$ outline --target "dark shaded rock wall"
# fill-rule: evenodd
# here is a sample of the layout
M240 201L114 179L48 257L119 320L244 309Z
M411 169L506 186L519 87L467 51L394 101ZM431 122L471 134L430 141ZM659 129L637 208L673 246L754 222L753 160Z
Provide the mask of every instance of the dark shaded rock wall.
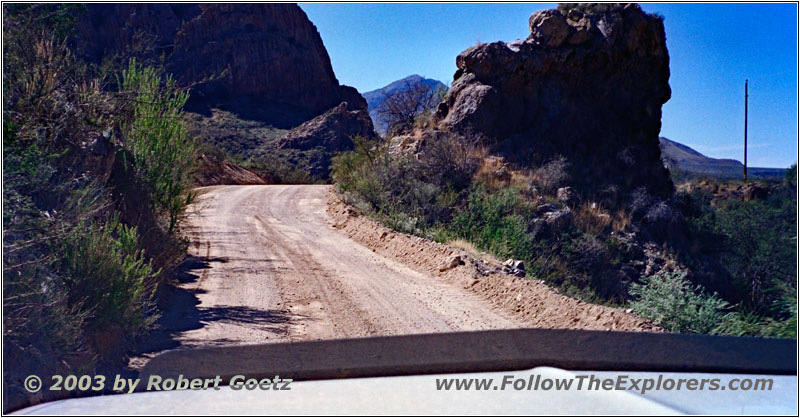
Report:
M672 183L661 162L658 137L661 125L661 106L670 98L668 54L663 23L659 17L645 13L634 3L591 15L573 9L566 15L556 9L534 13L530 19L531 35L525 40L508 43L496 42L470 47L457 57L457 71L450 91L436 112L440 127L464 132L473 131L492 138L498 148L517 160L540 163L559 155L567 158L575 186L597 190L611 184L630 190L645 185L653 194L666 195L672 192Z
M212 107L232 111L247 119L261 120L283 128L290 127L312 118L345 101L353 107L366 108L366 103L354 88L340 85L334 74L329 57L317 29L296 4L129 4L89 4L79 21L76 43L79 51L91 60L99 63L104 57L127 54L131 51L153 57L166 56L166 69L184 85L193 85L189 109L201 113ZM203 82L211 76L225 74L211 82Z

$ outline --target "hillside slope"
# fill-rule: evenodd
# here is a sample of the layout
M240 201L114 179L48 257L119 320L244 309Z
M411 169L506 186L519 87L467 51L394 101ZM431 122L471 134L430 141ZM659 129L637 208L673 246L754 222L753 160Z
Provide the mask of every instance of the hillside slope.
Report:
M741 178L743 174L743 163L733 159L719 159L708 157L687 146L664 137L658 137L662 155L662 160L667 168L679 176L709 176L724 179ZM755 178L779 178L783 176L786 170L777 168L748 167L748 176Z
M327 179L330 156L338 151L353 149L349 137L356 133L366 136L373 136L373 126L367 115L367 103L354 88L339 84L320 34L304 12L295 4L90 4L79 18L75 40L80 55L92 62L124 64L129 56L144 61L163 62L166 72L174 75L180 85L190 87L191 94L186 106L188 126L191 134L213 148L223 152L228 161L223 164L202 164L207 173L199 184L237 178L248 169L255 170L236 184L250 184L260 177L269 182L308 182ZM323 118L316 123L323 128L311 133L305 132L303 147L294 149L289 141L282 138L289 130L316 118ZM338 125L327 122L325 116L343 107L354 115L346 131L335 131ZM333 149L326 139L332 136L345 137ZM234 166L239 173L212 171Z

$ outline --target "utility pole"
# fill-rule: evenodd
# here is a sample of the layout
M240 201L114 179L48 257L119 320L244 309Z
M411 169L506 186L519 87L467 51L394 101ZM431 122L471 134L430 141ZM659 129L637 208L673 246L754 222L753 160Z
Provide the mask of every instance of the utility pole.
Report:
M745 102L744 125L744 157L743 168L744 182L747 183L747 139L748 105L748 81L746 78L745 85Z

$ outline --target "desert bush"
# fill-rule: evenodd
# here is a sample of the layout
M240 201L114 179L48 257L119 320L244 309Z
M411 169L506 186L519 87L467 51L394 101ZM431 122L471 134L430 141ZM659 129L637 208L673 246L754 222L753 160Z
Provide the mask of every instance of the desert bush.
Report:
M576 269L589 272L600 270L608 262L609 254L606 245L594 236L585 234L575 240L573 245L572 256L568 258L570 262Z
M648 193L647 189L643 187L639 187L631 193L629 200L628 209L631 216L638 220L644 217L652 206L657 203L656 199Z
M725 312L731 307L715 294L705 295L703 287L692 285L686 278L685 273L666 273L662 275L643 277L641 283L633 284L630 289L630 293L633 298L630 305L634 312L643 317L649 319L669 332L710 334L717 333L719 325L729 319L729 314Z
M178 88L171 76L162 77L157 70L151 67L142 67L132 58L127 69L123 72L121 86L126 98L130 103L130 120L122 126L125 145L132 153L134 169L143 182L149 186L150 197L156 208L163 213L167 221L167 232L173 233L182 215L195 196L189 189L190 175L195 163L195 143L188 135L182 115L182 109L188 98L188 93Z
M569 168L569 164L566 158L562 156L553 159L547 163L535 170L533 174L536 183L547 193L553 193L560 187L564 186L570 179Z
M603 234L612 224L612 218L600 205L595 202L586 202L578 208L573 218L572 222L575 227L584 232L591 235L596 236Z
M774 302L772 307L774 318L766 318L766 326L763 327L761 335L771 337L797 339L797 314L798 310L797 291L796 285L783 285L782 294L779 299ZM744 335L759 335L754 333Z
M733 199L722 204L711 222L712 231L723 238L722 263L733 276L735 284L743 293L745 304L760 312L766 312L781 292L779 286L795 283L796 279L796 200L790 198L784 199L774 197L765 201L744 202Z
M446 189L461 191L469 186L472 178L480 163L482 150L478 139L470 136L459 135L449 132L441 132L426 141L419 154L420 169L427 182L442 186Z
M86 313L86 325L90 333L119 326L126 335L138 335L145 331L155 318L151 313L152 307L149 302L155 289L159 272L154 270L151 263L145 259L142 251L138 246L138 234L135 227L128 227L120 223L118 216L111 216L102 224L89 225L78 224L65 238L59 251L65 279L64 286L69 298L68 303L79 311Z
M387 143L378 139L353 138L355 147L353 151L341 153L332 159L332 177L347 200L363 211L374 214L392 226L405 232L424 234L436 225L449 222L453 210L461 199L472 173L477 165L467 145L457 144L458 137L445 135L427 145L431 151L428 155L417 159L410 155L391 152Z
M782 319L777 319L769 317L764 317L751 312L734 312L717 328L717 332L722 335L741 336L753 336L773 338L778 338L797 339L797 331L796 297L794 297L794 303L791 307L792 311L786 311L786 317Z
M777 185L765 199L746 201L735 199L716 200L712 206L712 196L708 191L698 190L680 195L681 209L687 219L693 241L684 258L700 280L713 281L704 277L725 277L721 284L725 289L713 289L721 293L727 290L726 297L733 303L741 303L743 308L761 315L773 316L772 305L782 298L786 285L796 283L796 220L796 188L785 185ZM719 264L708 268L695 260L717 260Z
M528 227L525 214L529 211L525 203L519 199L519 192L514 189L506 189L497 193L490 193L482 186L478 186L471 189L465 209L457 213L453 220L452 229L455 235L474 243L480 248L503 258L510 257L519 258L529 261L531 253L533 238L528 233Z
M126 162L160 187L163 196L175 195L176 187L158 176L172 160L173 176L192 177L181 158L183 150L157 138L182 136L181 128L169 122L154 120L154 109L167 109L160 116L175 116L181 101L174 94L166 106L163 95L147 95L157 88L163 93L168 85L141 83L129 86L131 90L111 92L90 75L86 65L72 54L65 39L74 18L72 6L53 5L4 5L3 174L3 262L4 352L16 367L4 373L4 410L11 405L21 406L26 394L16 380L29 374L48 375L95 371L119 360L121 351L134 337L146 331L156 316L149 301L160 278L160 268L172 262L166 259L156 265L146 251L166 244L162 240L144 239L128 220L140 214L123 213L121 201L138 201L150 206L154 195L133 193L135 189L117 188L114 155L137 155ZM135 128L131 142L121 141L122 126ZM181 216L176 206L165 204L160 204L173 220ZM140 75L147 70L135 68Z
M280 156L265 152L261 154L256 158L249 159L242 164L245 168L251 169L264 179L273 184L311 184L319 181L312 178L309 171L295 165L289 163L287 159Z
M92 349L87 343L85 329L87 312L72 304L65 287L70 278L63 270L60 248L81 222L100 216L108 209L107 189L89 176L83 151L89 133L108 128L115 105L111 97L100 90L97 84L83 77L84 67L67 48L61 32L70 25L69 8L52 5L4 5L3 208L3 278L4 342L15 359L25 359L32 369L51 371L63 364L79 368L91 363Z
M24 143L19 138L18 127L4 114L3 179L3 333L4 356L7 361L22 368L19 373L54 372L62 363L71 368L84 368L91 364L91 348L87 346L84 332L85 314L70 304L64 286L65 277L59 270L59 254L53 250L53 243L59 243L62 235L58 233L62 224L69 226L74 220L72 215L57 211L40 196L50 192L52 200L66 199L71 191L86 186L72 179L62 180L55 174L56 168L42 145ZM7 377L15 376L15 370L4 371L4 410L9 404L7 400L25 392Z
M630 304L634 312L650 320L671 332L771 337L778 338L796 338L797 320L797 303L795 287L785 289L782 299L773 305L777 318L765 317L748 310L734 310L732 306L714 294L708 294L702 286L694 285L686 279L685 273L665 273L665 274L643 278L642 283L631 285L631 295L635 298Z

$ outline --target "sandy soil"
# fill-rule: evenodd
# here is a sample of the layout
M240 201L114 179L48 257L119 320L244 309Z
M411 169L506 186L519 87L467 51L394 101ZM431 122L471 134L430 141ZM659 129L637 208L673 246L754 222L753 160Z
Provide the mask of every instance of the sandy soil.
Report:
M160 332L142 346L141 354L130 362L136 368L157 352L172 348L455 331L500 328L536 327L623 330L654 330L645 321L621 310L588 304L560 295L543 284L493 271L492 263L471 259L465 252L419 238L397 233L356 214L337 199L329 186L252 185L248 186L212 186L199 189L199 200L190 208L184 233L191 242L185 270L166 302ZM466 264L446 269L454 256L461 256Z

